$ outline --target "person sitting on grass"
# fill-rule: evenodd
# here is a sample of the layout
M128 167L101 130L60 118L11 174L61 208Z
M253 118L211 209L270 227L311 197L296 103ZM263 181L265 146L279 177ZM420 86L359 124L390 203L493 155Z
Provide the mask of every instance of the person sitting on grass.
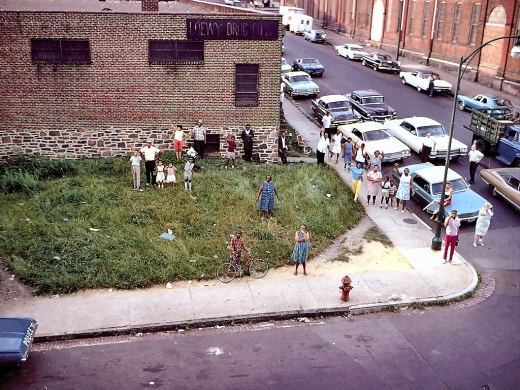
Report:
M231 241L230 246L231 251L230 258L230 266L233 264L241 264L242 249L246 250L247 252L251 252L251 249L246 247L243 239L242 238L242 231L237 231Z

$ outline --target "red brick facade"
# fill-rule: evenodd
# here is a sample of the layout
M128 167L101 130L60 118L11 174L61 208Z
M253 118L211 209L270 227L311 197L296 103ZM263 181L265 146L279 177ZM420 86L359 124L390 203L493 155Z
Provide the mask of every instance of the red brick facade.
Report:
M400 18L402 27L400 47L400 54L419 62L447 68L454 69L460 56L467 56L479 45L499 36L518 35L520 31L519 15L520 9L520 1L494 0L340 0L286 0L285 5L294 5L305 9L307 14L315 18L315 27L323 25L361 41L365 41L393 52L397 52L398 32L398 24ZM509 55L514 40L503 40L492 44L474 58L465 76L478 81L515 94L520 93L520 60L512 59Z
M281 39L281 27L278 27L278 40L205 40L203 64L153 64L148 61L148 44L150 39L187 40L186 18L269 20L280 20L278 16L255 13L195 14L51 12L0 12L0 86L0 160L17 151L28 153L41 153L49 156L70 158L121 155L141 147L144 141L151 139L160 148L173 150L172 132L168 127L169 120L190 129L202 118L209 133L220 134L220 152L224 152L224 139L229 132L238 136L245 123L250 123L258 136L255 152L260 152L262 160L273 161L277 156L275 143L278 135ZM31 57L31 38L50 39L88 39L90 47L90 63L74 64L34 63ZM259 64L259 94L257 107L235 107L235 64ZM143 6L152 4L158 1L147 0Z

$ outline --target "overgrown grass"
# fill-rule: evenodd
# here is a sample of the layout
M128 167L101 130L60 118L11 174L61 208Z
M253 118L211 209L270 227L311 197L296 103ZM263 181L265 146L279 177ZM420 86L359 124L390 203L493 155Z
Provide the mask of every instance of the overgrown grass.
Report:
M241 228L246 243L259 256L267 260L272 268L289 264L294 242L294 233L302 222L307 224L312 236L311 256L324 249L328 241L355 225L363 213L363 208L352 201L352 192L331 168L308 164L254 166L239 161L236 170L222 170L223 160L209 159L198 162L205 167L204 171L195 173L193 200L182 185L182 163L173 162L179 170L177 188L162 191L150 189L140 192L132 191L128 158L71 161L50 164L69 167L66 175L33 175L36 191L4 187L9 175L29 173L22 165L11 166L3 172L0 206L0 254L6 258L8 266L21 280L35 288L37 293L66 293L86 288L112 288L128 289L179 280L213 278L217 266L227 260L230 234ZM275 221L260 221L255 195L266 174L272 175L281 197L275 208ZM159 235L171 228L177 237L172 241L160 239ZM172 155L165 155L163 159L167 163Z
M368 242L376 241L380 242L386 247L393 247L393 244L389 238L376 227L374 226L367 229L367 230L364 234L364 239Z

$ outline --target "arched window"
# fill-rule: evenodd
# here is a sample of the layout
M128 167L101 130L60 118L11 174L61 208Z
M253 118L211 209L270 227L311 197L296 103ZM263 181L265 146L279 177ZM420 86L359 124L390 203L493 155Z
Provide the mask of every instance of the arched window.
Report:
M498 25L505 26L506 22L506 12L503 6L499 5L492 10L489 16L487 23L492 24Z

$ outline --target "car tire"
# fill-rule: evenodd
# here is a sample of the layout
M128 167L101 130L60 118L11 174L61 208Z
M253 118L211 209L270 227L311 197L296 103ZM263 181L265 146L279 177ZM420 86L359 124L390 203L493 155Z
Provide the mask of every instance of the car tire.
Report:
M405 85L407 84L405 79L403 76L401 79L402 84Z
M416 88L419 93L422 93L422 89L418 86Z
M378 69L377 65L374 65L373 68L374 71L377 71Z
M459 107L460 111L464 111L466 107L464 102L462 101L459 102Z
M499 193L498 192L494 186L492 186L492 196L496 198L499 197Z
M366 66L366 61L364 60L362 60L362 65L365 66Z
M513 163L512 166L515 167L520 168L520 159L516 159Z

